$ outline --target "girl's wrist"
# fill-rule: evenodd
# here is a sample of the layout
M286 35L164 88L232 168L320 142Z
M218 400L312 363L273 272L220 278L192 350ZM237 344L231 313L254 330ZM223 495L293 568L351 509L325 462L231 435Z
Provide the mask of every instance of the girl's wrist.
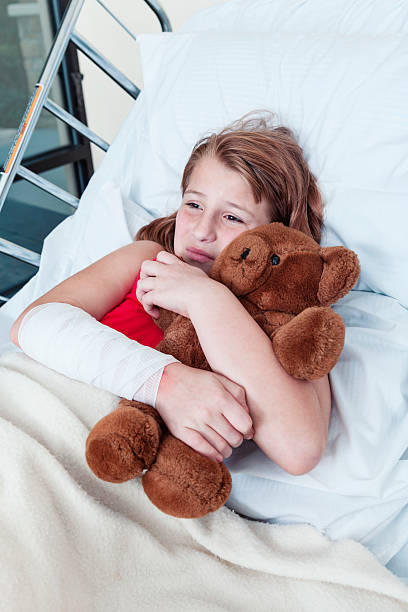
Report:
M178 363L174 362L169 364L164 367L161 379L158 388L156 398L155 406L156 410L160 413L160 409L164 404L170 392L171 395L173 388L177 383L177 375L180 370L186 367L185 365L180 362Z
M191 320L197 310L202 310L206 303L207 303L211 300L217 299L217 296L223 293L227 288L221 283L209 277L203 280L198 291L193 291L188 303L188 316Z

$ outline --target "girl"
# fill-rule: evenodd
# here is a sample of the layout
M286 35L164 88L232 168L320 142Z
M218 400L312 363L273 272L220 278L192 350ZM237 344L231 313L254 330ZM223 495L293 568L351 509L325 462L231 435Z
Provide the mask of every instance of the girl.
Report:
M11 340L33 358L71 377L94 384L124 397L145 401L157 409L171 433L205 456L221 461L250 436L266 455L290 474L304 474L319 462L327 443L331 398L328 376L312 382L298 380L289 376L276 359L269 339L229 289L207 276L213 261L225 246L243 231L277 220L304 232L320 242L323 211L321 194L291 130L285 127L273 127L265 112L263 117L246 115L229 126L198 141L194 147L183 173L181 185L182 199L179 209L168 217L157 219L138 231L135 242L115 251L61 283L29 306L13 324ZM213 373L185 366L171 356L153 350L163 336L153 319L158 316L158 306L190 317Z

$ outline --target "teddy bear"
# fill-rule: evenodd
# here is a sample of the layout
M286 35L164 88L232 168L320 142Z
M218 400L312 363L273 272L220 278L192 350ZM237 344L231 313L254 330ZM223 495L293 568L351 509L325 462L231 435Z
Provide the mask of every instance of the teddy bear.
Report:
M342 318L329 307L349 292L358 280L360 269L357 254L342 246L322 247L313 239L302 232L277 221L242 232L225 247L214 261L208 276L229 288L271 340L276 357L287 372L293 377L309 381L324 376L335 366L344 347L345 327ZM101 419L90 432L86 442L86 459L90 468L101 479L116 483L142 476L142 485L150 501L164 513L181 518L199 518L220 508L229 497L232 486L231 475L224 463L205 457L171 434L156 409L140 402L122 399L115 410ZM211 370L190 319L159 307L159 317L155 320L165 335L155 349L172 355L188 366Z

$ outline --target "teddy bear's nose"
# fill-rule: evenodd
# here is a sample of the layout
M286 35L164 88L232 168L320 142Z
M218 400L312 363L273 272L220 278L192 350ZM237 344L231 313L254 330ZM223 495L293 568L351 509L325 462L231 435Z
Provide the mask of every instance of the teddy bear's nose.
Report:
M250 248L246 248L241 254L241 259L245 260L248 255L250 252Z

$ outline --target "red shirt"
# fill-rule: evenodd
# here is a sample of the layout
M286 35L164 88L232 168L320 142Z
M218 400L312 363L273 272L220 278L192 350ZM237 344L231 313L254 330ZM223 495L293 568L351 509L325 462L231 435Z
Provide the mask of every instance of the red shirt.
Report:
M100 321L101 323L119 331L128 337L142 344L154 348L162 340L164 335L161 329L154 323L154 319L146 312L136 296L136 290L137 284L140 279L140 269L133 287L121 303L103 317Z

